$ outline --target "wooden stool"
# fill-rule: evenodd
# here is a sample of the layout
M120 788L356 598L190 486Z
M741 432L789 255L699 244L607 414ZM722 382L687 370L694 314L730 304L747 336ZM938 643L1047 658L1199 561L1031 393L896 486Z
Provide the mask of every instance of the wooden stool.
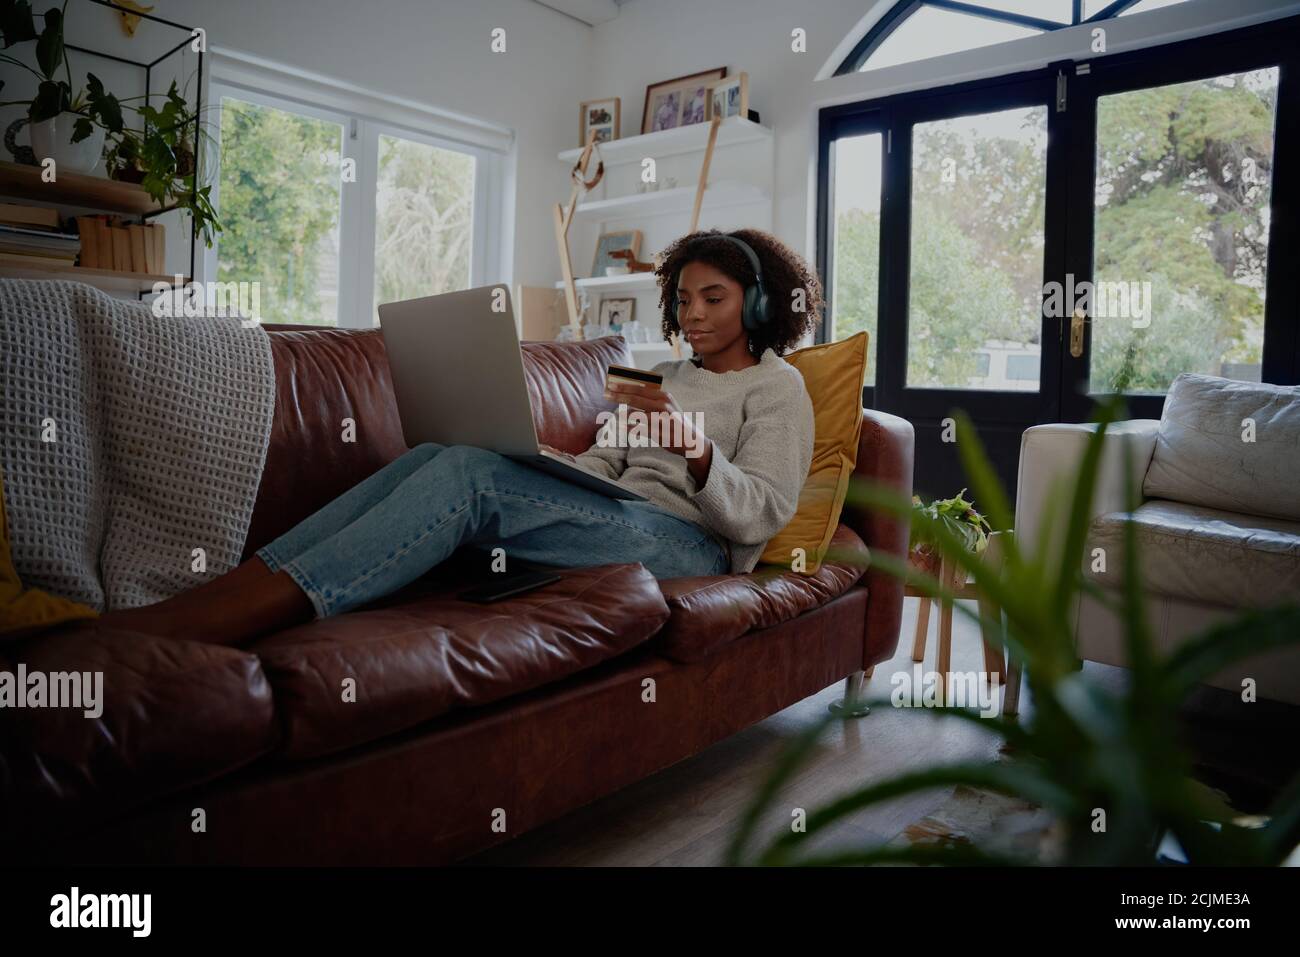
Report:
M953 594L959 599L975 599L979 602L985 669L990 681L995 673L1006 688L1002 712L1007 715L1017 715L1021 667L1007 655L1004 660L1002 636L987 619L1001 620L1001 611L991 599L982 594L973 580L953 582L962 573L945 558L941 563L939 581L948 584ZM939 603L939 644L936 670L942 676L939 692L939 704L945 703L948 696L951 667L952 603L932 598L913 586L905 588L905 596L920 598L912 654L913 662L924 661L928 636L931 604ZM1003 560L1000 533L993 533L981 559L993 568L999 568Z

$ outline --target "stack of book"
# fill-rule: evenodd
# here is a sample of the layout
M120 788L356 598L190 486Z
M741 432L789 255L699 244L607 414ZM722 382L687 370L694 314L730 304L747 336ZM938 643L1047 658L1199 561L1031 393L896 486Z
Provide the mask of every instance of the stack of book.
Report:
M119 218L100 215L76 217L80 240L80 265L84 267L159 275L165 271L165 233L162 224L141 224L127 223Z
M82 244L77 234L60 232L60 218L57 210L17 204L0 203L0 254L19 256L29 259L33 265L72 265L77 257Z

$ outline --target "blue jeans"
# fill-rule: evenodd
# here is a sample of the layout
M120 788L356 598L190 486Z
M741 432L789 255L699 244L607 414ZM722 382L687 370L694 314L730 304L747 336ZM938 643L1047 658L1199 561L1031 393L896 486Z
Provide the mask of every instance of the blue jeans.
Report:
M510 557L551 566L584 566L640 561L657 578L720 574L730 567L725 547L706 529L647 502L612 499L480 448L427 443L413 448L255 553L273 571L284 570L308 596L320 617L338 614L388 594L412 582L466 544L504 547L508 572Z

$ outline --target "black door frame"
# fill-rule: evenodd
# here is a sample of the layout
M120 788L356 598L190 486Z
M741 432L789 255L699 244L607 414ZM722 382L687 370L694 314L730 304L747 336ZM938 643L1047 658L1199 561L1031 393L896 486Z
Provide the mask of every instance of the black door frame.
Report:
M1091 278L1095 171L1096 97L1275 65L1280 68L1266 295L1264 381L1280 384L1300 384L1300 271L1287 264L1300 258L1300 76L1300 16L1257 26L1078 61L1063 61L1038 70L824 108L819 113L817 263L826 292L827 308L818 339L824 342L830 333L833 264L830 260L834 176L831 145L836 138L867 132L881 132L884 149L881 208L880 264L875 386L864 390L864 403L930 425L960 406L978 422L1005 425L1087 420L1093 400L1078 391L1081 361L1068 357L1068 320L1043 318L1040 392L1036 394L974 390L905 388L910 241L911 129L915 122L1044 103L1048 106L1047 200L1044 236L1044 281ZM1132 417L1158 417L1163 396L1125 396ZM1091 344L1090 326L1085 327L1085 360ZM1001 463L1003 476L1014 472L1014 463Z
M1246 36L1239 31L1159 48L1163 55L1152 58L1150 49L1114 55L1087 63L1087 72L1071 77L1072 129L1086 147L1070 153L1071 194L1069 200L1066 272L1072 272L1077 280L1093 278L1096 164L1097 102L1100 97L1277 66L1279 77L1274 143L1270 230L1266 277L1262 381L1286 385L1300 383L1300 354L1297 350L1300 325L1300 298L1295 269L1285 266L1285 251L1300 252L1296 232L1298 158L1300 58L1296 51L1300 41L1295 19L1268 26L1264 33L1253 27ZM1076 359L1063 347L1063 410L1069 422L1089 419L1096 399L1087 392L1093 326L1085 324L1083 356ZM1165 396L1124 394L1123 399L1132 418L1159 418ZM1290 175L1277 175L1285 168Z

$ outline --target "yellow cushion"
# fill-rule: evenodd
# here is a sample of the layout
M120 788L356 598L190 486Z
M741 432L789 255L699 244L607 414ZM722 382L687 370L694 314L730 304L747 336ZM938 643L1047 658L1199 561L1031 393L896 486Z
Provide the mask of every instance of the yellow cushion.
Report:
M768 543L761 557L762 562L791 567L798 548L804 549L805 571L810 574L819 568L838 523L856 461L862 422L862 391L867 362L868 333L861 332L841 341L801 349L783 358L801 372L815 413L815 443L809 475L801 492L796 514L784 529Z
M37 589L24 589L18 577L11 558L3 491L3 476L0 474L0 633L13 637L15 633L30 632L71 620L97 617L97 612L88 606L49 594Z

